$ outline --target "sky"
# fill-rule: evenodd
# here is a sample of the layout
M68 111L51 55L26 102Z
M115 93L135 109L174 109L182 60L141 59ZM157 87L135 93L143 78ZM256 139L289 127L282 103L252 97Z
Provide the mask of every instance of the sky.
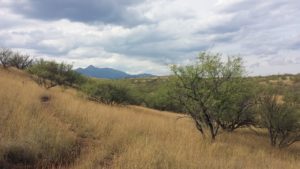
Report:
M166 75L170 73L170 64L186 65L193 63L200 52L205 51L224 54L224 57L231 56L241 56L249 75L263 75L287 73L300 73L300 0L165 0L24 0L0 0L0 48L11 48L20 52L32 55L36 58L43 58L73 64L75 68L93 65L97 67L111 67L130 73L150 73L158 75Z

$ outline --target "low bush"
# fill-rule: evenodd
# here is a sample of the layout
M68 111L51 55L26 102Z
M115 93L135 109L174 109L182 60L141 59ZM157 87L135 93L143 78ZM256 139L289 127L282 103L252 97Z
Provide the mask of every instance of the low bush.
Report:
M88 96L90 100L101 102L105 104L130 104L134 103L134 100L130 93L130 89L120 84L115 83L103 82L105 83L89 82L82 86L82 91L84 91Z
M19 69L25 69L29 67L33 64L33 59L31 59L29 55L22 55L19 53L14 52L9 61L10 66L15 67Z
M183 110L182 106L177 102L176 98L174 98L170 86L168 82L165 83L167 84L161 85L160 85L154 90L153 91L146 94L144 94L143 93L146 106L152 108L165 111L182 112Z
M9 63L11 55L13 54L12 50L4 48L1 48L0 51L0 64L5 68L9 67Z
M268 130L270 142L272 146L281 148L289 146L294 143L300 140L300 113L298 110L297 104L286 100L281 101L276 92L269 94L264 94L260 99L260 114L259 118L262 127L266 128Z
M81 75L73 70L72 69L72 65L70 65L63 63L57 63L54 61L46 61L42 59L37 61L28 69L28 72L36 76L36 81L41 85L48 89L58 85L66 86L77 87L86 80L85 79L82 75Z
M33 59L28 55L23 55L17 52L15 52L9 49L3 48L1 49L0 50L0 61L1 65L5 68L11 67L15 67L19 69L25 69L31 66L33 62Z

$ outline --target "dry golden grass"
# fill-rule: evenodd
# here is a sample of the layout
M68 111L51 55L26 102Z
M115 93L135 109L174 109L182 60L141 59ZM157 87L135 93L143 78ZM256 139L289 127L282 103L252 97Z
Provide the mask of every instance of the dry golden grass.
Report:
M178 114L157 111L136 106L120 107L107 106L88 101L75 91L70 89L54 88L50 90L46 90L38 86L24 73L14 70L0 70L0 165L7 165L7 152L16 152L15 147L24 150L23 156L35 159L36 168L61 168L84 169L112 168L121 169L148 169L153 168L188 169L207 168L218 169L240 168L251 169L256 168L267 169L298 169L300 165L300 144L296 145L284 150L273 149L269 146L267 137L263 131L258 134L246 129L231 133L222 133L214 143L201 137L189 118L182 118L177 121ZM41 102L41 95L50 97L49 102Z
M289 86L293 85L294 81L289 77L286 77L286 79L270 80L269 79L269 83L274 84L283 83L281 84L289 85Z

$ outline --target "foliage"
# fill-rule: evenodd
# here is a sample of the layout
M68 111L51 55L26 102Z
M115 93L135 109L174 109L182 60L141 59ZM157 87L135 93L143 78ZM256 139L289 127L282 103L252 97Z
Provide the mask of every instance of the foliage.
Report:
M5 68L9 67L9 63L11 55L13 54L12 50L4 48L1 48L0 51L0 61L1 65Z
M300 83L300 74L298 74L294 76L294 82L296 83Z
M22 55L19 53L13 53L11 56L10 61L9 59L10 66L17 67L15 68L21 69L25 69L31 66L33 62L33 58L32 60L29 55Z
M254 102L253 101L253 96L251 92L249 92L250 87L248 87L243 77L244 71L241 58L236 57L228 58L227 62L222 62L220 54L201 53L198 58L197 62L193 65L183 66L173 66L172 70L174 74L175 86L173 93L176 93L178 99L184 107L186 112L189 113L194 120L196 124L197 129L204 135L204 128L208 128L212 139L217 135L220 127L230 131L243 126L249 125L253 123L253 114L249 111Z
M255 121L255 114L253 108L254 105L256 104L255 97L256 94L255 89L253 82L252 82L240 77L237 77L232 80L224 84L220 89L219 96L215 97L218 101L215 108L215 112L218 112L217 116L219 125L225 130L232 131L238 128L245 126L254 125Z
M182 110L181 106L180 105L173 96L171 89L172 89L170 81L167 81L163 83L165 84L158 85L157 88L150 92L146 94L144 94L145 105L148 107L160 110L166 111L181 112Z
M0 50L0 59L1 65L5 68L9 67L10 66L15 67L19 69L25 69L31 66L33 62L33 58L32 60L29 55L23 55L17 52L15 52L9 49L3 48L1 49Z
M133 98L130 94L129 88L128 88L123 85L117 83L103 82L96 82L92 80L85 84L81 87L81 90L87 94L90 100L92 100L100 102L106 104L129 104L134 102Z
M57 63L54 61L46 61L42 59L37 61L33 64L33 66L28 69L29 72L37 77L37 82L41 85L42 85L48 89L55 86L59 85L68 86L74 86L82 84L85 80L80 74L72 70L72 65L70 65L63 63Z
M144 78L132 79L120 80L120 81L128 86L131 90L130 89L131 94L135 99L134 103L140 105L146 106L147 107L165 111L170 111L175 112L182 113L182 107L172 95L172 86L171 79L167 77L156 77L154 78Z
M271 146L286 147L298 141L300 141L300 114L298 110L297 103L288 101L282 101L277 93L273 91L271 94L269 93L263 95L260 99L260 121L262 126L268 129L269 135Z

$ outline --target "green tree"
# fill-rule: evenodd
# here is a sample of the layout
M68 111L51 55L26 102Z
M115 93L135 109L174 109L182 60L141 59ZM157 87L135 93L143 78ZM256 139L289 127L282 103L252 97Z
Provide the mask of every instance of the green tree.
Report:
M259 117L261 124L261 126L267 128L268 130L271 145L275 147L279 147L281 148L286 147L300 140L300 118L299 107L298 103L294 102L290 100L281 100L277 92L273 90L274 91L262 95L260 99L260 112Z
M77 87L82 83L83 83L85 79L78 73L72 70L72 65L70 65L63 63L57 63L53 61L46 61L42 59L37 61L28 69L29 72L37 77L37 80L38 84L42 85L46 88L48 89L58 85L68 86Z
M220 128L231 131L237 128L249 125L254 122L254 117L250 109L254 103L250 85L243 76L245 72L243 67L241 58L237 57L228 57L227 62L222 62L220 54L201 53L196 61L193 65L183 66L173 66L172 70L174 74L174 88L173 93L175 93L178 100L184 107L185 111L194 119L197 129L203 134L205 133L205 129L208 129L212 139L214 140Z
M255 97L256 99L256 89L252 81L246 79L242 77L234 77L234 78L225 83L221 86L219 90L220 90L215 98L216 99L215 104L212 108L217 113L216 115L218 120L218 124L220 125L222 129L230 132L238 128L246 126L255 125L255 114L253 109L256 102Z

